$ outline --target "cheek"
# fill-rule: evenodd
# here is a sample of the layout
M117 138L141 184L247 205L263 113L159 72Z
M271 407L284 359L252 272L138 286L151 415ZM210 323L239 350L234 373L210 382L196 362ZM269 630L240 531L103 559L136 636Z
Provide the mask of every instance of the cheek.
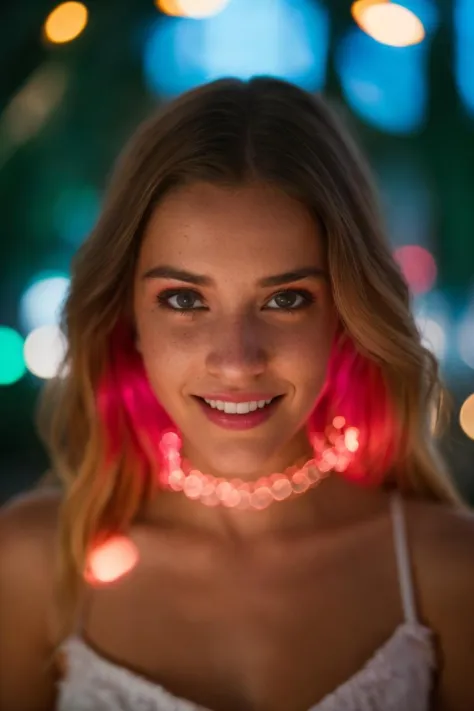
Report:
M175 391L177 386L184 381L199 352L198 345L195 338L190 330L182 329L177 330L164 326L153 312L139 322L139 338L140 350L145 369L155 394L161 399L165 399L168 392Z
M284 367L292 369L297 380L319 379L321 373L325 372L327 365L330 349L330 340L325 334L321 335L317 333L312 334L308 332L300 335L295 334L292 339L287 342L285 348L282 347L279 354L279 361Z
M316 320L311 323L302 324L300 328L295 328L289 337L281 341L277 350L278 355L279 369L286 372L287 377L302 388L301 393L307 392L308 397L311 397L320 390L325 380L330 353L335 330L335 321L329 313L325 318Z

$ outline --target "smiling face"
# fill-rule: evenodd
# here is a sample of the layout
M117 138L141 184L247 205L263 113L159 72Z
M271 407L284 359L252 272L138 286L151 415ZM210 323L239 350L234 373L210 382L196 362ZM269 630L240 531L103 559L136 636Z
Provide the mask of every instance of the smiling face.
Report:
M134 289L134 309L138 345L152 389L182 434L184 455L200 470L216 475L249 479L282 470L310 452L305 425L323 385L329 354L337 320L327 277L322 238L313 217L302 205L279 190L258 183L229 189L201 182L172 191L158 204L146 228L137 265ZM229 427L229 421L244 416L231 415L217 422L212 409L195 396L219 395L257 401L281 395L257 423L247 416L248 426ZM302 270L312 273L301 278L276 276Z

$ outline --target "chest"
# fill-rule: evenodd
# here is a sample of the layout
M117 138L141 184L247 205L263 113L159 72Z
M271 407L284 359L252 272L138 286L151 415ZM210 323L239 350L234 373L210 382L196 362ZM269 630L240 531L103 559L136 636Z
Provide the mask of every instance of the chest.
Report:
M184 558L181 564L170 567L141 566L130 580L117 587L94 592L86 620L86 636L103 656L148 678L180 698L186 698L214 711L289 711L305 711L356 673L389 637L401 620L397 577L389 536L375 538L371 534L364 540L331 542L316 549L309 544L210 556L204 564L198 552L195 559Z

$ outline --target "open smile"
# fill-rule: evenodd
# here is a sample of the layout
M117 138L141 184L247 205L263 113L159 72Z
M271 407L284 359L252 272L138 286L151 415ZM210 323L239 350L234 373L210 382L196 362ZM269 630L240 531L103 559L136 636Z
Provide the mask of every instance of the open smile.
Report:
M256 409L250 409L242 403L225 403L227 410L235 410L233 411L226 411L218 408L212 400L214 406L210 404L204 398L197 396L193 396L198 403L202 411L209 420L220 427L227 429L237 429L241 430L253 428L267 421L274 413L278 407L284 396L280 395L273 397L268 403L268 400L255 402L251 405Z

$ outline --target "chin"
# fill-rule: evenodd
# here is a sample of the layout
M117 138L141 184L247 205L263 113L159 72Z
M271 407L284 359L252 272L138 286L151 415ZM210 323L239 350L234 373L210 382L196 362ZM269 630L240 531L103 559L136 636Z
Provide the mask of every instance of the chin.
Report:
M203 472L226 478L234 477L251 480L260 477L266 470L270 473L275 473L269 470L269 466L274 457L280 443L276 440L264 446L262 442L246 443L230 442L211 447L205 452L196 452L196 458L199 457L199 461L206 462L205 466L199 467ZM192 454L190 460L192 461Z

